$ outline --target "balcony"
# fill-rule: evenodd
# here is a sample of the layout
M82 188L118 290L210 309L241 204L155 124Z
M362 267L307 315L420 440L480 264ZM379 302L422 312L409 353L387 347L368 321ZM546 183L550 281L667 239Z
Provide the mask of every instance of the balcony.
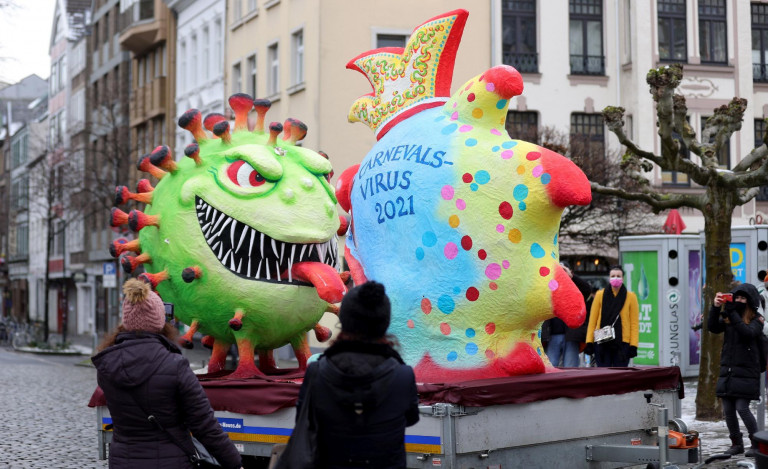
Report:
M605 56L600 56L572 55L570 57L571 75L605 75Z
M127 12L130 18L132 13L132 20L128 26L124 29L120 35L120 45L125 49L137 55L141 55L152 48L159 42L167 40L168 34L166 24L168 21L168 12L166 8L155 9L155 0L140 0L132 6L132 10Z
M538 53L526 53L504 52L503 57L503 63L512 66L520 72L523 73L538 73Z

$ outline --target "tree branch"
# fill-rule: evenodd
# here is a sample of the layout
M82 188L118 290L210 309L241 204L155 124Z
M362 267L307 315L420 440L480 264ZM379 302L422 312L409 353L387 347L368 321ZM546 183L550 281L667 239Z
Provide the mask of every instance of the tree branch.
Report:
M669 209L684 207L692 207L701 210L705 202L704 196L697 194L660 193L654 192L631 192L618 188L603 186L593 182L591 186L594 193L617 196L623 199L640 201L650 205L654 213Z

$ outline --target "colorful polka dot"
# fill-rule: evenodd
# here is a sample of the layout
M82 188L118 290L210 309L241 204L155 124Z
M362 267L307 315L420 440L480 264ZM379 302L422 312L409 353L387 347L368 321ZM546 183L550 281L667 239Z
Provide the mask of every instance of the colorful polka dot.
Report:
M447 357L446 357L448 361L456 361L458 357L458 356L457 352L453 351L452 351L448 353Z
M505 269L508 269L510 266L510 262L508 260L504 260L502 263L502 267Z
M525 173L525 166L521 165L517 167L517 174L521 175Z
M445 245L444 250L444 254L447 259L451 260L455 258L457 256L458 252L458 248L456 244L452 242L450 242Z
M541 165L537 165L532 171L532 175L535 177L540 177L543 172L543 166Z
M492 359L495 357L495 353L492 350L488 349L485 351L485 355L488 360Z
M508 101L505 99L500 99L496 104L497 109L504 109L507 105Z
M495 323L491 322L489 323L487 323L485 327L485 332L489 335L491 335L495 333L495 329L496 327Z
M455 302L450 296L446 295L442 295L438 300L438 309L445 314L449 314L453 312L455 308Z
M544 173L543 175L542 173L541 180L542 184L547 184L551 181L551 177L549 173Z
M514 156L514 152L511 150L506 150L502 152L501 153L501 157L504 159L509 159L513 157Z
M423 260L424 256L425 258L425 253L423 248L419 247L415 249L415 255L418 260Z
M465 141L465 145L469 147L473 147L477 145L477 140L473 138L470 138Z
M413 320L409 319L407 322L407 327L411 329L413 329L415 326L415 324Z
M479 259L484 260L486 259L487 255L486 251L484 249L480 249L477 254L478 254Z
M527 152L526 158L527 160L532 161L539 159L541 157L541 153L540 152L532 151L528 153Z
M422 236L422 242L425 246L430 247L434 246L437 242L437 238L435 234L430 231L426 231Z
M522 184L518 184L513 190L513 195L515 199L516 200L521 201L527 198L528 194L528 189L526 185Z
M497 129L494 128L490 130L491 135L500 136L502 135L501 132Z
M489 284L489 288L494 291L497 290L498 286L495 282L490 282Z
M479 187L478 184L474 183L473 183L471 184L470 185L470 189L474 192L476 192L477 191Z
M472 81L468 83L464 90L465 91L469 90L472 86L474 82Z
M550 290L553 291L557 290L559 286L559 284L555 279L551 279L548 285Z
M466 207L466 202L462 199L457 199L456 201L456 205L457 209L462 210L464 210Z
M503 148L508 149L515 147L517 144L517 142L513 141L507 141L502 144L502 146Z
M453 187L449 185L445 185L441 190L441 196L446 200L450 200L453 198L454 194L454 189Z
M475 174L475 181L479 184L485 184L489 182L490 180L490 175L487 171L483 170L481 170L476 173Z
M505 201L499 205L499 213L504 219L509 220L513 215L513 208L509 202Z
M474 101L476 97L474 93L469 93L467 96L467 100L468 102L472 102Z
M492 92L495 90L495 86L494 83L488 82L490 83L486 83L485 87L487 91Z
M479 119L483 117L483 110L480 108L474 108L472 112L472 116L477 119Z
M462 181L465 183L469 183L473 181L473 176L469 173L464 173L462 176Z
M554 236L553 241L553 245L557 245L558 238L558 234L556 233Z
M458 286L455 286L453 289L453 293L456 294L457 294L461 293L462 289Z
M467 235L466 235L462 237L461 242L462 248L467 251L471 249L473 243L471 237Z
M449 224L452 228L456 228L459 226L460 222L459 217L456 215L451 215L449 218Z
M439 122L445 119L446 116L445 115L441 115L434 119L434 122Z
M521 231L518 229L514 228L509 231L509 232L508 236L510 241L514 243L518 243L521 241L522 235Z
M526 202L520 202L518 206L519 210L524 211L526 210L527 206L525 203Z
M421 307L422 311L426 314L430 314L432 310L432 305L430 300L426 298L423 298L421 302Z
M458 104L457 102L453 102L453 103L452 107L455 108L456 108Z
M473 126L469 125L462 125L459 129L460 132L467 132L472 130L473 128Z
M449 335L451 333L451 329L450 325L444 322L440 324L440 329L441 333L445 335Z
M471 287L467 289L466 294L466 298L470 301L476 301L479 297L479 291L476 287Z
M545 252L543 248L537 243L533 243L530 248L530 252L533 257L538 259L543 257L545 256Z
M539 271L540 276L544 277L550 274L550 270L548 267L544 266L540 268Z
M474 355L477 353L478 349L477 345L471 342L466 344L465 349L466 353L469 355Z
M475 329L469 328L467 329L466 329L465 333L468 338L472 338L475 337L476 333Z
M454 111L451 116L450 119L454 121L457 120L458 120L459 115L457 111Z
M495 280L499 278L501 274L501 266L496 263L491 263L486 267L485 272L486 277L491 280Z
M498 146L494 146L493 148L492 146L492 151L495 152L499 151L500 149L500 147Z
M505 228L503 224L497 224L496 229L497 232L499 233L503 233L505 230Z
M441 131L442 134L447 135L452 133L458 128L458 124L453 123L444 127Z

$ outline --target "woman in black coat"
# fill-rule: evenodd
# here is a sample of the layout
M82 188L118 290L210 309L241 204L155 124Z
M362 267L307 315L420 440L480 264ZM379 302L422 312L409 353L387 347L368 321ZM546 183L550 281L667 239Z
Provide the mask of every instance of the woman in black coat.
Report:
M731 292L732 299L720 292L716 293L709 315L708 328L712 333L725 333L721 355L720 372L716 387L716 395L721 398L727 426L732 445L725 453L733 455L744 453L743 439L737 417L737 412L747 429L753 447L747 451L747 456L754 456L756 449L753 434L758 431L756 420L749 408L749 401L759 399L760 389L760 373L766 369L762 349L762 318L757 314L760 298L758 291L752 284L742 284L735 287Z
M413 369L405 364L385 335L390 321L390 304L383 285L370 281L347 292L342 303L339 315L342 331L334 344L327 349L317 362L310 364L300 391L297 407L297 416L306 401L314 410L318 424L318 449L316 468L406 468L404 439L406 427L414 424L419 420L418 399Z
M164 305L159 297L146 283L131 278L124 284L123 322L116 332L101 345L101 351L91 359L97 370L97 380L104 393L113 424L113 437L109 452L109 468L117 469L193 468L188 455L195 453L190 431L224 467L232 469L241 467L241 457L215 418L209 401L187 361L173 342L176 330L165 321ZM147 419L152 414L164 430Z

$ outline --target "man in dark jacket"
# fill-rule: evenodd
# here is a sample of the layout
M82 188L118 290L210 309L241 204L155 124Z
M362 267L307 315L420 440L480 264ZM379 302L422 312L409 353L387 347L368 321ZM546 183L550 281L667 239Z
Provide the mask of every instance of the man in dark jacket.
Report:
M126 299L123 305L123 322L114 338L104 344L105 348L91 359L97 370L97 381L104 393L112 419L114 432L109 454L109 468L116 469L192 468L188 454L195 454L190 431L226 469L241 468L241 457L216 420L209 401L196 377L177 346L168 339L174 329L166 323L163 303L155 293L133 282L144 283L137 280L129 280L124 288ZM160 425L155 425L147 419L152 414ZM185 448L178 447L174 440Z

